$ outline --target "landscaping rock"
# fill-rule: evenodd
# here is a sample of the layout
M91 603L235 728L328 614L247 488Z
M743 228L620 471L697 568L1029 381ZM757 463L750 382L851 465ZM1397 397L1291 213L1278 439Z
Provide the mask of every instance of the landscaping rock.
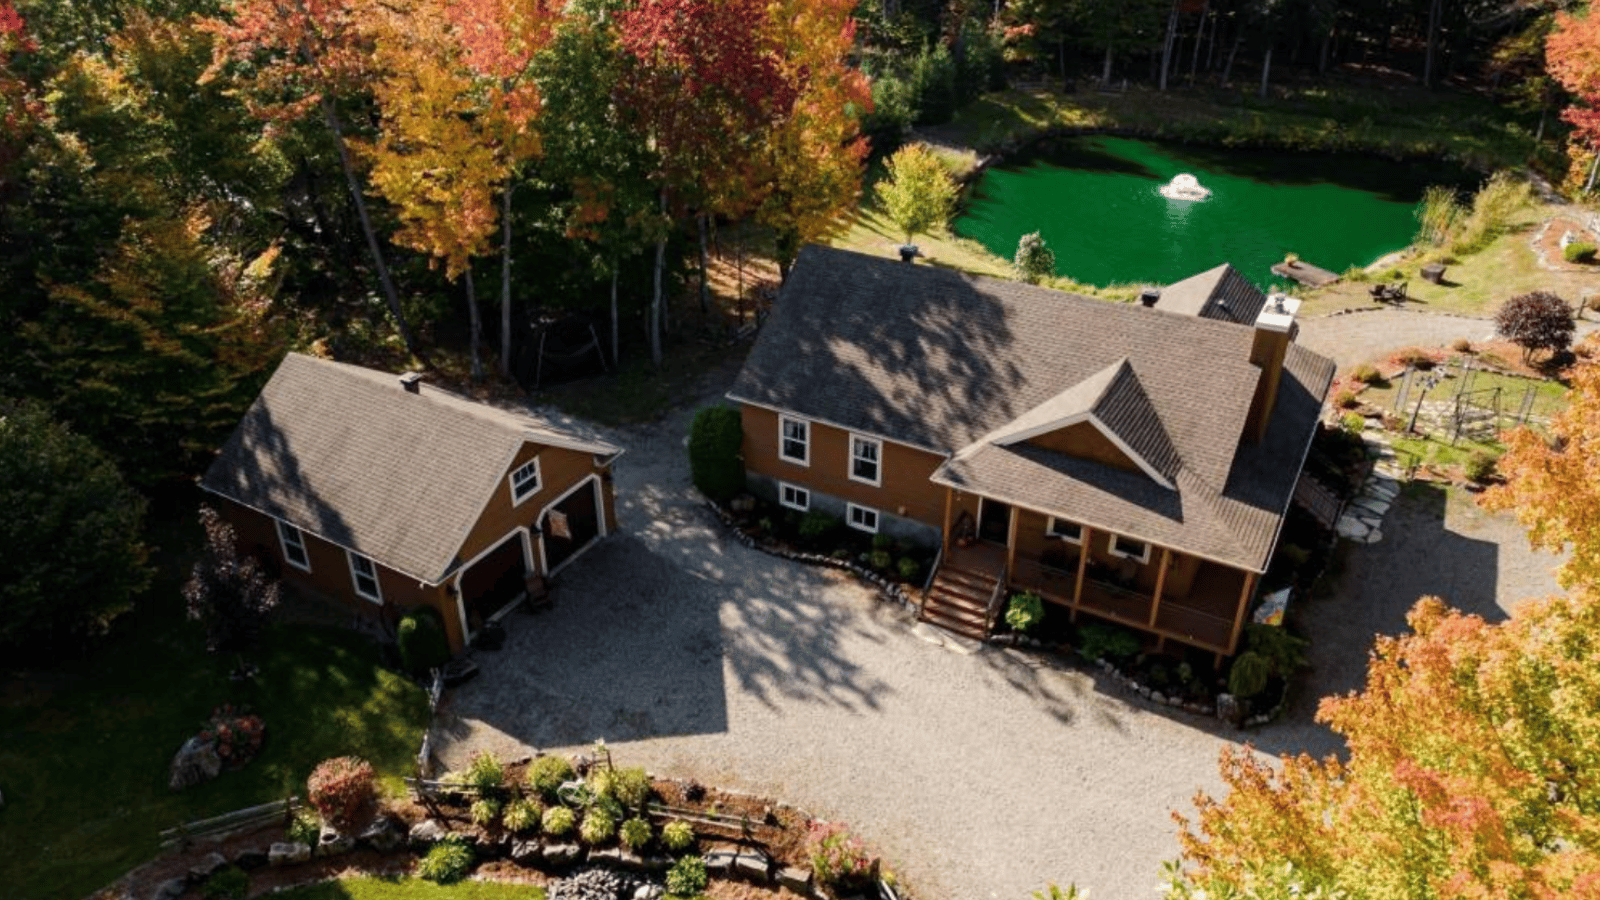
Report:
M1243 722L1244 709L1237 697L1228 693L1218 694L1216 708L1218 718L1237 727Z
M172 790L179 790L209 781L221 772L221 761L211 741L205 740L197 735L188 740L179 750L171 763L169 785Z
M356 837L343 833L325 823L319 835L318 850L319 854L326 856L336 855L348 852L355 848Z
M566 878L555 879L548 885L547 892L548 900L624 900L632 895L635 889L629 878L608 869L596 867L583 869Z
M445 838L450 832L443 824L433 819L427 819L412 826L408 834L409 841L416 846L430 846Z
M397 821L388 815L381 815L359 834L359 842L377 850L386 852L395 849L404 838Z
M511 844L510 856L515 862L525 865L540 861L543 857L541 844L536 840L518 839Z
M280 866L301 863L311 859L311 849L308 844L297 842L285 842L283 843L274 843L268 851L268 863L273 866Z
M234 865L247 871L258 869L268 865L268 849L259 847L247 847L236 851L233 861Z
M617 846L590 851L589 860L593 863L612 865L621 865L623 861L623 850Z
M771 861L764 852L752 850L746 850L739 853L735 861L734 867L737 874L747 879L760 883L766 883L770 878Z
M150 893L150 900L173 900L182 895L187 886L186 878L176 877L162 882Z
M633 900L659 900L665 893L664 888L660 885L649 883L645 883L636 888L632 896Z
M193 882L200 882L208 878L217 871L227 866L228 862L224 854L213 852L208 854L195 863L188 871L189 880Z
M543 849L543 858L546 863L559 865L572 863L578 860L582 854L582 848L576 843L563 843L546 845Z
M643 868L647 871L657 872L669 870L673 865L675 861L672 857L663 855L652 855L643 858Z
M704 860L708 874L727 876L733 871L739 855L737 850L723 849L715 849L707 852L704 856Z
M797 894L804 895L809 893L811 874L808 870L796 867L785 867L778 871L776 879L779 886Z

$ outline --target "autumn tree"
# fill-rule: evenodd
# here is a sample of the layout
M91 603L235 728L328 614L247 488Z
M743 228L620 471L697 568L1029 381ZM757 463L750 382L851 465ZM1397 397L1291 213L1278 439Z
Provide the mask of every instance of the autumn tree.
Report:
M1600 647L1592 638L1600 627L1600 604L1587 592L1523 604L1511 619L1497 625L1450 609L1435 597L1421 600L1408 615L1411 634L1378 640L1369 658L1365 690L1323 700L1317 717L1346 739L1349 759L1297 757L1266 762L1249 749L1224 749L1220 767L1229 792L1221 801L1201 792L1195 821L1178 814L1184 867L1172 875L1169 898L1196 898L1529 898L1600 897L1600 810L1593 787L1600 765Z
M278 605L281 593L278 582L270 578L254 558L238 551L236 532L212 507L202 505L198 514L207 541L182 590L186 602L188 618L203 623L206 630L207 649L214 652L250 649L257 643L268 616Z
M1497 332L1523 349L1523 361L1528 362L1537 350L1560 351L1570 347L1575 328L1573 313L1567 302L1555 294L1544 291L1536 291L1511 297L1496 311L1495 322Z
M1524 427L1504 434L1507 451L1499 460L1498 469L1506 481L1486 491L1481 502L1490 509L1514 511L1527 530L1533 547L1571 554L1559 573L1564 586L1600 586L1600 481L1594 474L1595 461L1600 459L1600 365L1585 362L1573 369L1567 407L1551 415L1546 434Z
M1577 152L1571 153L1575 166L1590 158L1600 158L1600 17L1591 10L1580 16L1562 12L1557 12L1555 27L1546 40L1546 63L1550 73L1576 100L1562 112L1562 118L1575 127L1568 144ZM1599 162L1591 168L1584 189L1593 189L1595 182L1595 171L1600 168ZM1568 176L1573 185L1581 182L1582 176L1576 171Z
M230 71L238 80L250 111L278 128L316 115L330 135L386 305L409 354L424 358L407 320L375 230L347 140L347 126L337 104L343 95L361 93L371 81L374 73L370 23L380 19L384 7L375 0L239 0L229 8L230 16L206 19L202 26L217 38L212 64L200 77L202 86Z
M945 228L953 212L957 189L954 181L940 159L927 145L919 143L905 146L886 161L887 177L877 185L877 200L887 216L905 236L905 243L910 244L915 235Z

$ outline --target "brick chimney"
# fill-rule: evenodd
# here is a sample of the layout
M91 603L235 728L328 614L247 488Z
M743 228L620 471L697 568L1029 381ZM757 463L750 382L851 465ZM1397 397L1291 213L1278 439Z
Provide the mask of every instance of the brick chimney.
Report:
M1301 304L1301 300L1278 293L1271 294L1255 321L1250 361L1262 370L1248 413L1243 438L1252 442L1260 442L1267 432L1282 377L1283 365L1289 346L1298 334L1298 325L1295 316Z

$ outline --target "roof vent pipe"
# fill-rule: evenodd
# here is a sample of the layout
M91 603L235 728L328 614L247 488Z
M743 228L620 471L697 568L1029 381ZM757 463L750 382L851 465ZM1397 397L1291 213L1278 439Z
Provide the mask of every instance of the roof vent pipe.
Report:
M1160 298L1161 293L1158 288L1148 287L1141 290L1140 297L1140 301L1143 306L1147 308L1151 308L1155 307Z
M414 371L409 371L399 376L399 383L406 392L416 394L420 394L420 385L422 378L422 374Z

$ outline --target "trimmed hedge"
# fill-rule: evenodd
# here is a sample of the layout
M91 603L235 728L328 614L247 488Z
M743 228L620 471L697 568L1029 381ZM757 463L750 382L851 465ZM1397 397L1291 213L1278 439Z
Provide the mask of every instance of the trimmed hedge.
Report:
M397 643L403 666L408 673L420 675L446 664L451 657L443 620L437 610L429 606L420 606L410 610L401 618L397 630Z
M742 454L742 422L739 410L718 406L702 409L693 420L688 450L693 483L706 497L724 504L745 490L745 472Z

